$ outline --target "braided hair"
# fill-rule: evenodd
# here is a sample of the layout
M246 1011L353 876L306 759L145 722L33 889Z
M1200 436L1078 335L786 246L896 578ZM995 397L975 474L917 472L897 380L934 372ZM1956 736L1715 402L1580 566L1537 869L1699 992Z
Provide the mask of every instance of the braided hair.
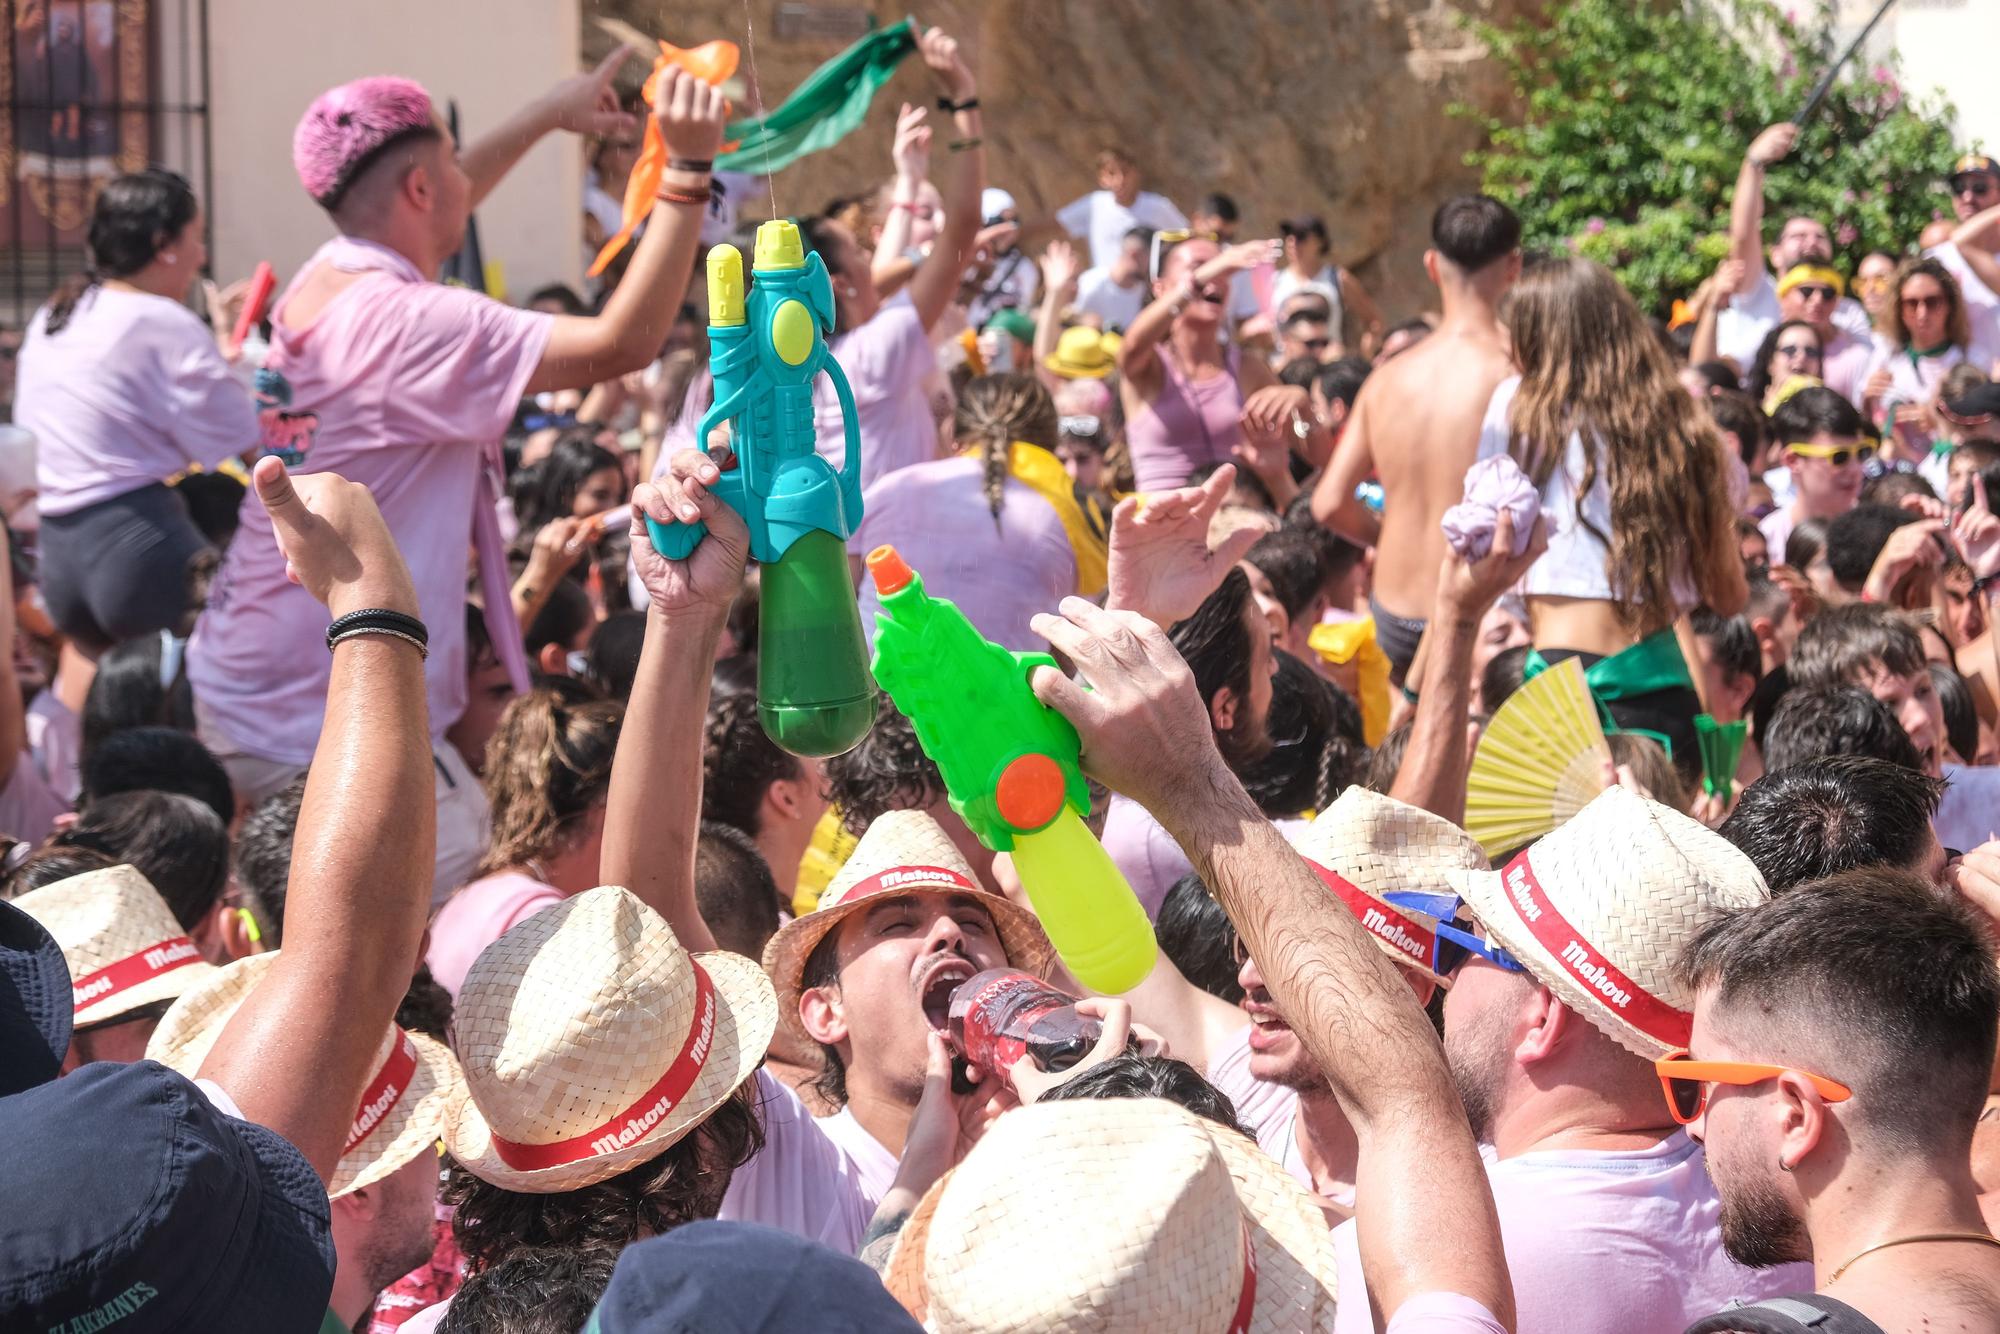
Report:
M968 382L959 397L954 418L954 437L961 446L978 446L983 468L982 487L997 527L1003 502L1010 444L1019 441L1054 451L1059 437L1059 418L1051 394L1035 377L1017 373L981 376Z

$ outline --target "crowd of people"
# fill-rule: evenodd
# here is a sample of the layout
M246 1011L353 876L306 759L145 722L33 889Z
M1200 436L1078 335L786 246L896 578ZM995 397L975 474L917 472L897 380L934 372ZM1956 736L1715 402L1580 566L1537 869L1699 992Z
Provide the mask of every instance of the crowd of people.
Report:
M39 450L35 493L7 498L0 617L20 688L0 692L0 1200L0 1326L62 1331L1339 1331L1395 1333L2000 1330L2000 631L2000 162L1971 152L1946 180L1953 209L1898 253L1840 254L1819 218L1765 219L1765 175L1797 142L1788 123L1751 140L1734 190L1730 256L1670 325L1588 259L1523 251L1521 219L1485 194L1444 199L1430 222L1427 312L1391 325L1318 216L1254 239L1225 194L1177 208L1118 147L1098 156L1095 190L1039 218L988 173L978 78L955 40L931 28L917 42L938 106L901 106L884 179L794 222L831 280L828 345L853 394L815 387L817 450L838 467L857 425L862 506L850 558L889 544L991 642L1053 657L1027 683L1079 736L1095 832L1155 928L1151 972L1121 996L1091 995L1055 951L1010 855L981 839L914 726L885 696L864 740L828 759L780 749L759 715L759 572L746 523L715 491L737 462L713 407L703 252L749 234L761 183L714 172L729 109L721 91L674 67L637 101L620 51L463 145L418 84L368 77L314 97L293 136L295 168L331 235L236 341L245 284L188 303L207 262L201 200L164 169L113 179L94 200L87 270L50 297L22 336L8 412ZM478 204L540 137L585 137L591 248L625 224L618 204L648 127L668 155L644 226L588 291L549 287L518 306L436 280ZM1482 730L1530 682L1573 659L1614 756L1582 809L1518 847L1474 840L1467 799ZM1073 1065L970 1063L952 1019L959 987L992 968L1042 978L1095 1034ZM660 551L647 525L706 525L684 559ZM1742 755L1717 773L1706 741L1733 726ZM883 604L858 577L866 632Z

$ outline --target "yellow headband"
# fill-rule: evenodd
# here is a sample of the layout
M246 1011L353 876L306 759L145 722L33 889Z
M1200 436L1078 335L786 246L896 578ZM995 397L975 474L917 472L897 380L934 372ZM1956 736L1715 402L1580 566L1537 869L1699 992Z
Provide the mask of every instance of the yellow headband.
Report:
M1829 267L1810 264L1800 264L1790 269L1778 280L1776 291L1781 298L1794 288L1802 284L1815 283L1831 286L1837 299L1845 295L1845 281L1837 271Z

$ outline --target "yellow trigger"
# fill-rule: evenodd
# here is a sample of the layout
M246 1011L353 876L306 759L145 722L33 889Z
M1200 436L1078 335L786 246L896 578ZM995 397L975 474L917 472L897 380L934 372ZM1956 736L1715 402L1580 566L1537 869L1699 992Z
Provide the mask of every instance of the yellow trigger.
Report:
M813 349L815 334L813 319L810 311L803 303L796 300L787 300L778 306L772 317L771 328L771 342L778 356L789 365L797 366L807 359Z

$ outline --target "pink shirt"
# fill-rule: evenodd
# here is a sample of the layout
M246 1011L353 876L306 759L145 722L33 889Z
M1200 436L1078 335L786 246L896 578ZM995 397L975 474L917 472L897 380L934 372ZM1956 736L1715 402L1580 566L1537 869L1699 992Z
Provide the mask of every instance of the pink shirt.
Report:
M323 262L362 276L334 297L304 331L277 325L269 368L283 373L291 403L265 412L266 451L281 453L295 472L331 471L369 487L409 566L429 638L427 676L430 729L435 741L456 721L466 704L465 611L468 551L478 529L485 604L495 646L520 658L520 634L512 619L491 478L499 472L498 443L546 346L554 317L508 307L474 291L428 283L405 258L379 245L337 237L302 268L302 277ZM243 500L240 529L229 547L189 651L189 678L216 725L245 753L291 765L310 762L322 721L331 660L323 645L328 612L289 580L268 519L253 489ZM525 662L518 665L517 689L526 689Z
M1858 337L1837 328L1834 340L1825 344L1823 356L1824 383L1858 408L1862 401L1862 389L1875 351L1871 339Z
M53 336L45 332L46 308L33 318L19 357L14 422L36 435L40 512L55 515L67 514L160 481L195 463L208 467L257 446L258 420L254 400L220 355L212 331L184 305L166 297L99 287L83 294L65 327Z
M1149 919L1155 919L1166 894L1176 881L1193 870L1192 863L1173 836L1140 804L1114 792L1108 808L1101 843L1136 894Z
M1249 1070L1251 1025L1247 1021L1219 1050L1211 1054L1206 1074L1209 1083L1230 1097L1238 1121L1268 1152L1280 1125L1288 1135L1294 1121L1298 1096L1295 1091L1273 1082L1256 1078ZM1311 1190L1310 1179L1301 1183Z
M1077 588L1077 564L1065 528L1055 509L1029 486L1010 476L1004 481L1002 509L996 521L983 490L983 465L978 458L959 457L914 465L878 479L864 492L864 518L848 548L857 555L889 542L923 577L927 593L952 600L982 634L1013 651L1046 651L1046 643L1028 624L1034 614L1051 611ZM861 619L872 644L880 603L872 580L864 578L860 592Z
M1577 1331L1617 1331L1621 1334L1679 1334L1694 1321L1722 1309L1734 1298L1753 1300L1813 1288L1812 1267L1798 1263L1760 1271L1738 1266L1721 1249L1719 1200L1707 1175L1701 1146L1678 1131L1653 1147L1629 1152L1559 1151L1529 1153L1486 1163L1517 1303L1517 1334L1570 1334ZM1365 1289L1353 1221L1334 1228L1340 1292L1358 1294ZM1364 1334L1372 1328L1367 1301L1341 1301L1334 1328L1337 1334Z
M879 478L904 467L937 459L940 453L939 431L924 386L937 363L928 336L907 291L888 300L873 318L857 328L835 336L830 350L847 377L855 400L861 447L860 485L866 490ZM845 464L845 440L838 403L830 378L822 376L815 380L814 403L819 452L838 470Z
M431 924L427 962L434 978L456 999L471 966L485 948L518 923L567 897L562 891L521 873L503 872L466 883L446 900Z
M1127 422L1127 439L1138 491L1152 492L1185 486L1199 467L1232 461L1233 449L1241 440L1240 420L1245 396L1239 380L1240 355L1236 346L1227 348L1224 372L1203 380L1192 379L1178 365L1170 346L1162 341L1157 350L1162 376L1157 396Z

